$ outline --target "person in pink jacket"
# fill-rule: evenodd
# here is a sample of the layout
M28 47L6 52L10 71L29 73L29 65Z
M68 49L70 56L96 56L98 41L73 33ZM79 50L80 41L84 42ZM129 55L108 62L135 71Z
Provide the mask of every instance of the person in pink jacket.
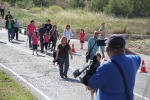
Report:
M33 56L34 54L34 50L36 50L36 53L38 56L37 51L38 43L39 37L38 32L34 32L34 33L31 38L32 39L33 51Z
M44 43L45 49L45 54L47 54L47 48L50 37L49 32L48 30L43 36Z
M29 25L28 23L27 29L27 32L29 40L29 48L32 49L31 38L35 31L36 31L36 27L34 23L34 20L31 20Z
M84 38L85 36L84 29L81 29L80 32L79 37L81 45L81 48L79 49L83 49Z

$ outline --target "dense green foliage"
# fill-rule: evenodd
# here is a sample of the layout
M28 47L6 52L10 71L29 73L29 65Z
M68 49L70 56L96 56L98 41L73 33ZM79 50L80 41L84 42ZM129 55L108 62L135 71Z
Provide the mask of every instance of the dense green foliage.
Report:
M3 0L1 1L6 1L10 3L13 6L21 7L22 8L26 8L28 9L34 6L43 7L47 7L53 5L57 5L65 9L68 8L79 8L88 10L98 12L103 12L109 14L115 15L115 16L132 17L146 17L150 16L150 0Z

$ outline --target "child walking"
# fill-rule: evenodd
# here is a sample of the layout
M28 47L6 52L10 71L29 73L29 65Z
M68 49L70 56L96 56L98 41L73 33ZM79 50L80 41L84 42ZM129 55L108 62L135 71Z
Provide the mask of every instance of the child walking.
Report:
M80 32L79 37L81 45L81 48L79 49L83 49L84 38L85 36L84 29L81 29Z
M33 56L34 54L35 49L36 51L37 56L38 55L37 51L38 41L39 37L38 32L34 32L33 36L32 34L32 38L33 50Z
M47 54L47 48L50 37L48 30L43 36L44 43L45 49L45 54Z

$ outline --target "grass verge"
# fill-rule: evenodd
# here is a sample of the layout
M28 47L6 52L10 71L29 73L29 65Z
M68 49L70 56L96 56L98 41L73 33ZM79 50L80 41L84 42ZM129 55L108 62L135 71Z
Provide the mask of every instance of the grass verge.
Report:
M27 90L19 84L14 81L14 80L7 76L4 72L0 71L0 100L36 100L36 98Z

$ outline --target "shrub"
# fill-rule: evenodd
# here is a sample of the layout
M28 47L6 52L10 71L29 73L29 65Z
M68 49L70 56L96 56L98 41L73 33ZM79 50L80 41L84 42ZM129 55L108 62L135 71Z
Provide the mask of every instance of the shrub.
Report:
M63 10L64 9L58 6L51 6L47 9L51 12L53 12L57 13Z
M38 7L33 7L35 8L30 8L29 11L31 13L41 13L42 11L42 9Z

